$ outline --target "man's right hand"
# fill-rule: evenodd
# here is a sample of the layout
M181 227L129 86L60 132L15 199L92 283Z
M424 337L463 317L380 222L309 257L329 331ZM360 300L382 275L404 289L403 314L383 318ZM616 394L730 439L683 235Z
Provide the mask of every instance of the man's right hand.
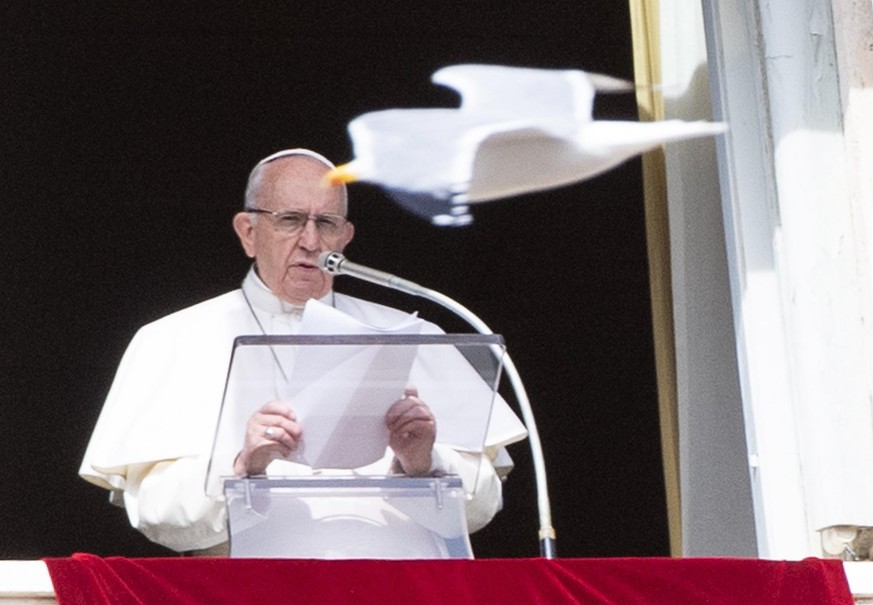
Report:
M291 407L281 401L272 401L267 403L251 416L247 423L243 447L234 461L234 473L238 476L264 475L267 467L274 459L288 457L299 445L302 435L302 429L296 421L296 415Z

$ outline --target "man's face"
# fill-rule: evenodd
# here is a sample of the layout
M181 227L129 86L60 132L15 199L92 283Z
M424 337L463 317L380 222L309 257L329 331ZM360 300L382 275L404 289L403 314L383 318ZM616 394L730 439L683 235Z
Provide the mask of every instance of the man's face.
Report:
M353 237L354 229L352 223L346 223L334 236L325 236L319 233L314 220L309 220L298 233L288 234L277 228L276 219L271 215L241 212L234 217L234 227L248 256L255 259L259 276L275 295L290 303L301 305L311 298L322 298L332 288L332 278L317 267L318 254L330 250L342 251ZM273 161L262 168L262 183L255 204L258 209L280 212L298 211L313 216L321 214L344 215L342 192L338 186L323 185L322 178L329 168L316 160L305 156L290 156Z

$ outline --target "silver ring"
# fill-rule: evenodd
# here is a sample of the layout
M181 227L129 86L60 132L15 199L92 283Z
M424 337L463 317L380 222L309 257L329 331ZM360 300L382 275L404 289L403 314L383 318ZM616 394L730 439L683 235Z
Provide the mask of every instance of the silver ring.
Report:
M264 430L264 435L269 438L273 437L275 433L275 429L272 427L266 427Z

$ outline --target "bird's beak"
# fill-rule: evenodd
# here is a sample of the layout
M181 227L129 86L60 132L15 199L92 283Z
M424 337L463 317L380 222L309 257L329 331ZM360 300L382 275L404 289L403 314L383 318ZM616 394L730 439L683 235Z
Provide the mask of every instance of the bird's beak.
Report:
M336 167L325 174L323 178L323 184L329 186L350 183L358 180L359 175L351 169L351 164L347 163Z

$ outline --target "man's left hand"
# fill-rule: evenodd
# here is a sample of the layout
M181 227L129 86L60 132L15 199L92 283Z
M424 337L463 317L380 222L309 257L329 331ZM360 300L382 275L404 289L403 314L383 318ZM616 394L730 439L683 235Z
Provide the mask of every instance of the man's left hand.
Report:
M416 388L408 387L404 392L404 398L393 404L386 414L386 423L389 433L389 444L403 470L407 475L414 476L426 475L430 470L432 462L432 451L436 433L436 421L428 406L420 399Z

